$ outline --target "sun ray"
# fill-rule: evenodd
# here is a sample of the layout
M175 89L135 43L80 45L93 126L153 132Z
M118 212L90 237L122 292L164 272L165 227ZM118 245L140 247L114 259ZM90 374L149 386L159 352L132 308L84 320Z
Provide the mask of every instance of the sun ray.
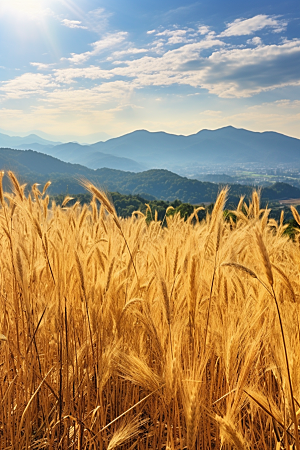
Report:
M61 4L64 6L76 16L76 18L82 19L83 18L85 14L81 8L77 5L75 3L73 0L60 0Z

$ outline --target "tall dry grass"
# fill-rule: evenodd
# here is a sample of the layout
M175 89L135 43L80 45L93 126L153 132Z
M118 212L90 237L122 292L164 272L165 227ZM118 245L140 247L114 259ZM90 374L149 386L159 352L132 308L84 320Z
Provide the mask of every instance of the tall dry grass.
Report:
M156 221L147 225L141 212L126 220L118 218L106 195L90 184L84 183L94 196L90 206L68 206L68 197L62 207L50 205L46 190L34 185L28 197L14 175L10 173L13 189L11 194L0 193L0 449L5 449L181 449L299 449L298 425L300 413L300 365L299 290L300 242L289 240L284 234L283 216L279 224L268 218L269 210L260 209L258 193L254 192L252 200L247 206L242 198L234 214L236 220L225 221L223 214L226 190L220 193L212 213L204 222L184 221L178 215L166 217L167 227Z

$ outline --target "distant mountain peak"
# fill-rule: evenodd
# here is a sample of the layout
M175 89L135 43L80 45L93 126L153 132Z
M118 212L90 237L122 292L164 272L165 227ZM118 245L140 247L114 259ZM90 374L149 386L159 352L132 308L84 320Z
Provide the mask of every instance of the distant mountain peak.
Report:
M230 124L216 130L203 129L197 133L186 136L168 133L164 131L149 131L144 129L136 130L122 136L88 145L84 145L74 142L58 145L54 142L43 140L33 133L25 138L7 136L0 133L0 146L25 150L30 149L39 151L49 155L55 156L66 162L81 164L93 169L104 167L139 172L148 169L168 169L181 173L188 173L190 167L195 174L195 168L201 172L201 167L220 167L224 168L238 164L244 165L251 163L262 165L292 164L300 168L300 140L273 131L257 132L235 127Z

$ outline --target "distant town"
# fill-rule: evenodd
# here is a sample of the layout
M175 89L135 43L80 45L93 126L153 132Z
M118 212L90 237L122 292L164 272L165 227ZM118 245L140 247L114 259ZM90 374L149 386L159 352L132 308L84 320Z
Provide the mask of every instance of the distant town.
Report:
M300 187L300 166L295 166L295 164L280 164L272 165L271 162L265 165L246 162L248 163L241 163L225 166L222 164L211 166L197 166L181 168L177 171L181 176L185 176L189 178L218 183L236 183L244 185L263 186L269 186L277 182L284 182L296 187Z

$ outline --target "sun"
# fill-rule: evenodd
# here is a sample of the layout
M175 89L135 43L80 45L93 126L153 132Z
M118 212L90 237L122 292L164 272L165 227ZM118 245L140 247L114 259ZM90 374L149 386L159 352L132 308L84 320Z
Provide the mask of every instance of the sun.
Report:
M50 1L48 0L0 0L0 14L1 22L7 24L13 34L15 39L19 39L20 45L24 49L29 42L35 42L39 39L41 39L49 41L49 35L51 41L51 34L48 30L48 19L52 12L49 7ZM53 47L51 43L49 47Z
M2 2L1 1L0 13L12 13L16 16L31 16L38 15L42 12L45 7L45 0L7 0Z

